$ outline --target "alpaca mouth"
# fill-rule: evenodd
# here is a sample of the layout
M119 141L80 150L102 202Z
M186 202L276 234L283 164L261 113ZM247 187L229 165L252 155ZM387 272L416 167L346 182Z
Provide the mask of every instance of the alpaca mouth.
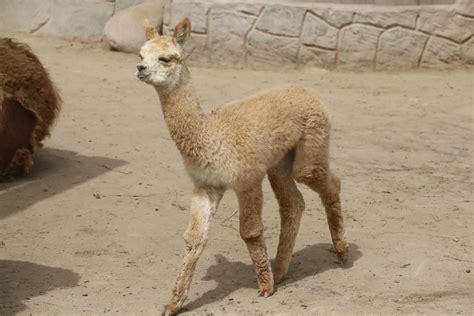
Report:
M139 72L138 71L136 75L139 80L143 81L147 80L150 76L152 74L148 73Z

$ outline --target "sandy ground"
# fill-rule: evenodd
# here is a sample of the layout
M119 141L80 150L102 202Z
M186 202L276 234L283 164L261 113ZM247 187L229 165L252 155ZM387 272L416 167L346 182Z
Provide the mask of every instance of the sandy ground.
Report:
M316 70L285 72L263 72L191 68L195 86L206 112L227 102L278 84L293 82L305 84L322 97L332 120L332 167L343 180L342 197L351 257L346 267L336 263L323 209L317 195L305 187L301 187L307 203L289 274L271 298L257 297L257 286L253 266L238 232L237 201L232 191L227 193L212 223L209 243L199 263L184 312L203 314L395 314L472 314L474 301L473 262L473 86L474 68L451 71L421 71L406 73L341 73ZM62 93L64 104L60 119L44 150L39 154L34 172L29 177L0 185L0 314L157 314L169 297L181 259L183 244L181 237L187 224L191 187L174 144L170 139L155 91L133 78L137 56L107 51L100 47L17 34L19 39L29 43L47 67ZM264 215L269 255L275 257L279 222L276 202L266 181Z

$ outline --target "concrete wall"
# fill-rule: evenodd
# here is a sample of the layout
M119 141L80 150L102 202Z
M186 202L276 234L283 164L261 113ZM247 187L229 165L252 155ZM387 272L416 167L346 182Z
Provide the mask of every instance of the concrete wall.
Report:
M186 46L190 63L203 66L247 67L260 68L292 68L305 65L327 68L376 70L416 68L422 66L434 67L474 63L474 0L457 0L456 4L445 5L409 6L392 5L404 0L386 0L390 5L381 6L369 5L350 5L288 0L283 2L263 0L257 4L253 1L242 0L238 2L223 0L205 1L167 0L164 15L164 30L169 33L174 25L185 15L191 19L194 33ZM0 0L0 28L10 28L35 34L91 41L102 40L105 22L117 11L141 2L162 0ZM406 0L415 3L425 1L440 3L454 0ZM379 0L359 0L365 2L375 2ZM326 0L343 2L347 0Z

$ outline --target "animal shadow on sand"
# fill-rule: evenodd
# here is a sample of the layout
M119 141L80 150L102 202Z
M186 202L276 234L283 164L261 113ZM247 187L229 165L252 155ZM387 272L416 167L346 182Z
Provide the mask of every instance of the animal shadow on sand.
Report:
M47 266L22 261L0 260L0 315L14 315L24 310L26 306L23 302L33 297L42 295L49 291L56 289L68 288L77 286L79 281L79 274L66 269Z
M220 254L216 256L216 264L208 268L207 272L202 280L213 280L217 282L217 287L203 294L202 296L186 305L182 310L194 310L200 307L215 302L220 301L235 291L241 288L254 288L257 292L257 281L255 277L255 269L253 264L247 264L237 261L230 261ZM326 243L319 243L302 249L295 252L287 274L281 283L275 286L275 291L278 291L278 287L282 287L291 284L307 277L316 275L330 269L344 269L351 268L356 260L362 256L362 252L358 248L356 244L349 244L349 259L347 263L343 265L338 262L332 244Z
M113 170L128 163L126 161L104 157L91 156L87 156L70 151L51 148L45 148L39 152L35 159L35 166L32 173L28 175L9 182L0 182L0 220L20 211L24 210L35 203L66 191L91 179Z

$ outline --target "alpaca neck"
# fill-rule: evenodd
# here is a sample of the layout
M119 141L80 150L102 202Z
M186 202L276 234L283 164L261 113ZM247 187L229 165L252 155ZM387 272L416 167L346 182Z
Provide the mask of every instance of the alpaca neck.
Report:
M171 136L182 155L198 161L205 148L206 122L206 117L201 108L192 90L190 83L190 76L188 68L184 67L180 80L174 88L166 91L156 88L159 95L164 117L169 129Z

